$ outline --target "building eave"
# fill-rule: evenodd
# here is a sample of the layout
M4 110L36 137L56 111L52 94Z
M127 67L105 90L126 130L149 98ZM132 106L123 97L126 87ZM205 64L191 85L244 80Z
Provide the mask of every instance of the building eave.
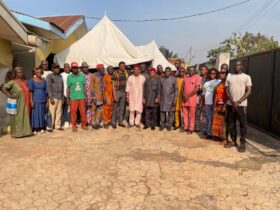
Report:
M12 36L5 38L8 40L16 42L20 44L28 44L28 32L26 28L24 26L10 11L1 0L0 3L0 17L7 25L5 26L9 27L9 30L14 32L13 34L16 36Z

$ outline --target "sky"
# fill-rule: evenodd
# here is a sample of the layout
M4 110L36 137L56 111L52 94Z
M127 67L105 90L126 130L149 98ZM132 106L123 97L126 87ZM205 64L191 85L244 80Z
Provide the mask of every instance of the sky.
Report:
M265 2L270 2L271 6L265 14L259 17L259 19L256 23L245 26L241 33L248 31L254 33L261 33L268 36L274 36L276 40L280 41L280 23L279 19L280 1L276 0L252 0L247 3L224 11L212 14L180 20L161 22L134 23L120 22L115 23L120 29L130 40L134 45L142 45L148 43L154 39L159 46L164 46L176 53L181 57L189 60L189 49L192 48L193 64L207 61L207 53L210 49L218 47L220 42L229 37L234 32L240 32L240 27L244 25L252 15L258 11ZM70 15L79 14L91 17L103 17L106 11L107 16L112 19L141 19L164 18L174 17L188 15L207 11L231 5L243 1L241 0L172 0L91 0L50 0L46 1L42 0L3 0L10 9L31 15L37 17L57 15ZM86 19L89 30L98 22L96 20Z

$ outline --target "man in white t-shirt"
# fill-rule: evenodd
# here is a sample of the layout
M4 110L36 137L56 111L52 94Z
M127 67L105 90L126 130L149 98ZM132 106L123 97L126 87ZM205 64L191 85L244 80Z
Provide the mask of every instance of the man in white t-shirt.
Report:
M249 75L242 73L243 65L242 61L237 61L234 65L234 74L231 74L227 79L225 85L228 98L228 127L232 141L224 146L227 147L238 146L236 141L237 141L236 119L238 119L240 124L240 129L241 133L240 142L241 143L237 150L240 152L246 152L246 138L247 128L246 130L247 122L247 98L251 95L252 83L251 78Z
M64 95L63 108L63 112L62 117L63 123L65 128L69 128L69 126L70 118L68 109L69 106L66 99L67 99L67 79L68 77L71 73L71 69L69 64L67 63L65 63L64 66L64 71L61 75L63 79L64 87Z
M220 80L216 78L218 78L218 70L214 68L210 69L208 74L209 76L209 81L205 82L205 83L203 86L203 93L205 109L206 113L207 123L207 129L204 134L208 135L207 136L207 139L212 139L211 128L212 124L213 108L213 102L214 90L216 86L220 83Z

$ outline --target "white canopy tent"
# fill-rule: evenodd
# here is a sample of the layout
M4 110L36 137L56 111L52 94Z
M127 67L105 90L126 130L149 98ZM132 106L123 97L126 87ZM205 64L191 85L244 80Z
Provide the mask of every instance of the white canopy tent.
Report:
M65 63L70 63L74 61L78 62L80 66L82 62L86 61L91 68L95 68L97 64L104 64L106 67L110 65L117 67L120 61L124 61L127 65L131 65L146 62L151 60L142 54L127 38L107 16L104 16L96 26L83 37L68 48L59 53L55 56L54 61L58 63L62 68Z
M160 51L155 41L153 39L153 41L149 43L146 45L139 46L137 47L142 54L149 60L153 60L152 63L153 67L157 67L157 65L162 65L165 70L166 67L170 67L172 70L176 70L176 67L167 60Z

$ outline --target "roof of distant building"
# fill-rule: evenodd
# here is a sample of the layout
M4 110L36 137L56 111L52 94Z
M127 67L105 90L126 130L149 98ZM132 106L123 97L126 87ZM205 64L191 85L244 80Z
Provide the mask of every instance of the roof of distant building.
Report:
M67 16L60 16L42 17L38 19L40 19L51 23L55 25L61 29L64 32L68 31L76 22L82 19L84 19L84 16L80 15L69 15Z

